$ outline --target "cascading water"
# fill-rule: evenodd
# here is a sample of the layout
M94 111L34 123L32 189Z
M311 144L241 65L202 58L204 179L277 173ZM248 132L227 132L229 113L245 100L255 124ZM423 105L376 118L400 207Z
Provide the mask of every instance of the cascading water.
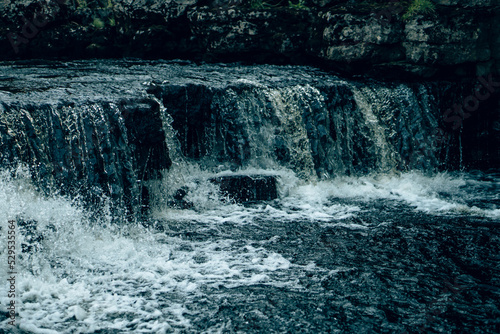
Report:
M66 63L0 64L0 233L0 280L7 282L7 233L9 220L17 224L16 298L9 298L8 286L0 286L0 331L32 333L308 332L315 333L454 331L494 333L500 329L499 281L500 207L498 171L444 172L448 156L462 149L451 138L434 142L443 103L436 83L388 84L367 80L347 81L330 74L306 67L198 65L180 62L81 61ZM277 180L278 199L240 204L223 193L213 179L246 175L270 176ZM11 325L8 304L15 299L15 325Z
M403 171L419 167L429 170L437 169L439 163L438 154L429 149L421 154L418 140L429 135L430 129L437 124L437 109L430 110L431 101L421 102L430 98L424 87L419 87L420 92L414 92L409 86L382 87L371 88L336 80L322 82L314 87L310 83L281 87L265 86L258 81L236 80L221 88L217 87L209 89L205 86L188 84L182 87L172 87L169 82L164 88L154 89L155 95L162 99L167 111L173 118L172 125L182 139L180 145L185 156L201 162L205 166L226 162L234 168L245 166L268 168L287 166L304 179L332 177L338 175L359 175L374 172ZM418 164L413 160L420 154L426 159L425 164ZM190 95L195 96L193 104L187 99ZM197 95L204 95L199 101Z

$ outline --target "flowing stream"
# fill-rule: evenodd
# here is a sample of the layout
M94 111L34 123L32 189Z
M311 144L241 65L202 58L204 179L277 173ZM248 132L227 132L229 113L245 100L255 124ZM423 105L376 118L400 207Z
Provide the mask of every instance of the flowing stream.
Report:
M313 68L293 66L194 65L188 62L91 60L68 62L0 62L0 281L0 331L11 333L423 333L496 333L500 332L500 169L465 171L449 167L463 147L449 138L434 139L442 110L436 83L383 83L365 79L347 80ZM221 192L212 178L243 175L265 175L276 179L278 199L240 204ZM16 221L16 326L9 325L7 244L8 221ZM184 191L181 206L174 203L180 188Z

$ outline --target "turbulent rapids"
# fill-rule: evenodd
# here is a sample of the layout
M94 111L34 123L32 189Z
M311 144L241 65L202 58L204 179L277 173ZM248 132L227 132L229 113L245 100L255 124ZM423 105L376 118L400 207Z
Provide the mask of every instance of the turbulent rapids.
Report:
M0 79L0 279L7 284L0 285L0 330L15 333L248 333L274 332L309 333L499 332L500 328L500 206L500 173L498 169L461 171L462 166L472 161L460 133L442 137L441 113L453 95L444 83L383 83L365 79L347 80L309 67L279 66L197 65L185 62L102 61L81 61L62 63L2 63ZM17 225L16 324L10 325L7 250L8 221Z

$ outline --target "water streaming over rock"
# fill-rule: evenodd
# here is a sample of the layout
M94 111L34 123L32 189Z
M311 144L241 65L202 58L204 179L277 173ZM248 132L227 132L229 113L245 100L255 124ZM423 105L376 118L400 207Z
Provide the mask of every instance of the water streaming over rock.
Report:
M127 62L111 62L93 69L89 63L68 63L63 66L45 65L36 69L20 66L12 68L4 65L5 80L10 86L2 91L2 112L1 116L2 163L25 163L33 169L33 174L45 190L56 188L63 193L97 197L102 193L129 210L132 214L140 211L144 188L141 182L159 178L159 172L170 167L171 161L189 160L207 168L253 168L272 169L282 166L290 169L303 179L312 180L342 175L360 175L372 172L403 171L416 168L432 171L439 166L439 156L422 141L438 124L433 92L425 85L384 84L372 82L348 82L311 68L259 66L255 68L206 66L200 67L184 64L135 65ZM142 67L142 74L135 74Z

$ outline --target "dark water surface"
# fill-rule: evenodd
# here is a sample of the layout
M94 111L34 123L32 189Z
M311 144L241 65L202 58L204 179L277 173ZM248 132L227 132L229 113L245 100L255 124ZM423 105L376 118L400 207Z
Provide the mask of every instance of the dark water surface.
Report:
M378 333L429 332L462 333L497 333L500 325L499 279L500 241L498 191L483 194L473 189L498 189L498 178L467 174L426 176L416 173L402 175L339 179L312 184L297 183L288 188L288 194L272 202L245 206L213 200L197 204L190 210L164 209L156 211L148 224L154 227L108 225L105 217L97 222L75 203L60 197L47 198L37 195L21 177L11 178L4 173L0 189L3 216L22 211L24 216L37 217L40 232L45 231L45 239L33 243L39 251L22 254L18 280L20 312L17 321L24 332L43 333L153 333L170 332L201 333L322 332L341 333L370 332ZM5 313L6 289L2 289L2 308ZM484 194L484 209L476 206ZM4 319L1 327L7 331L10 327Z

